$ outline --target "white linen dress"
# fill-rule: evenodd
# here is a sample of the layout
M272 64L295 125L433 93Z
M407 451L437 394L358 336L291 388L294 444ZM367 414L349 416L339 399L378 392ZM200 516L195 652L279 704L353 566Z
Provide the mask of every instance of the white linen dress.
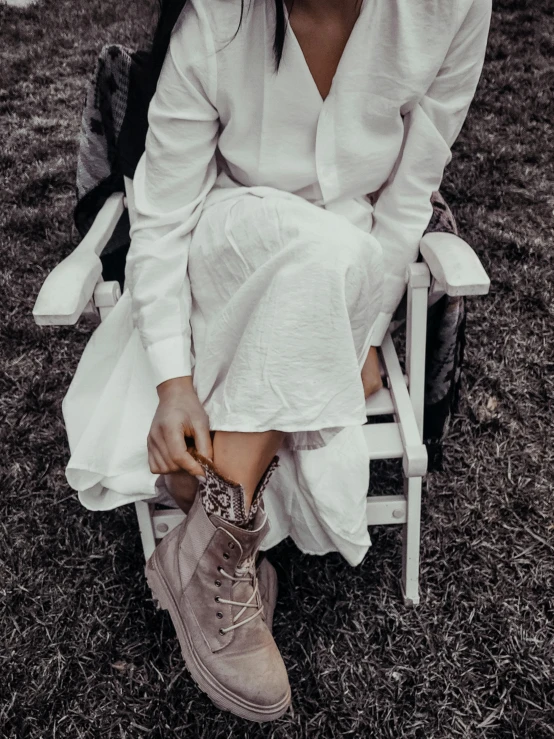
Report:
M189 0L175 28L151 108L146 148L134 177L137 218L132 228L124 294L109 316L93 333L62 405L71 452L65 475L86 508L101 510L155 497L157 476L149 470L146 439L157 404L156 384L190 373L213 430L258 431L277 429L287 432L276 471L264 495L272 529L263 545L267 549L289 535L305 553L340 552L352 565L359 563L371 544L365 520L365 501L369 484L369 455L364 441L365 405L360 371L370 346L380 344L404 291L406 266L417 258L419 241L431 217L430 195L439 185L481 75L491 14L491 0L364 0L326 99L321 96L292 29L288 25L279 73L273 67L274 0L247 1L241 29L234 39L240 15L240 0Z

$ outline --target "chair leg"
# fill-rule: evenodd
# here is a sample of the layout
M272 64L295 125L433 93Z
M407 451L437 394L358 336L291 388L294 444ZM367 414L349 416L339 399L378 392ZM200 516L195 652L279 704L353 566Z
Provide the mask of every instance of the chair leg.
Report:
M404 490L407 502L407 517L406 522L403 526L402 579L402 592L405 605L419 605L419 563L420 541L421 499L422 477L413 477L404 479Z
M147 562L154 551L156 546L155 537L151 513L150 506L147 501L135 501L135 506L141 538L145 559Z

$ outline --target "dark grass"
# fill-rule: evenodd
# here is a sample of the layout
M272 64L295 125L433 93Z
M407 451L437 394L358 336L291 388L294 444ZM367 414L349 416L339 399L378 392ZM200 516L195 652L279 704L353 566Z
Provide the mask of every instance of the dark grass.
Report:
M172 737L391 737L510 737L540 739L554 736L553 627L554 546L553 445L553 314L554 10L549 0L504 0L496 3L487 62L477 97L442 186L464 236L475 246L492 279L492 295L469 302L467 361L461 406L445 449L444 469L429 476L424 496L421 579L422 603L416 610L404 607L399 594L400 534L397 528L373 528L373 546L361 567L352 570L339 556L305 557L286 542L272 553L281 581L275 631L292 679L294 711L273 725L253 726L216 710L187 677L169 618L154 611L142 573L142 552L132 507L94 515L81 507L63 478L68 451L59 407L91 328L38 329L30 318L34 299L47 272L77 244L71 217L78 127L85 83L103 42L140 43L151 24L153 10L143 2L46 0L28 11L0 7L0 110L1 356L2 526L0 563L1 623L0 736L20 739ZM373 476L377 490L391 490L398 477L386 464Z

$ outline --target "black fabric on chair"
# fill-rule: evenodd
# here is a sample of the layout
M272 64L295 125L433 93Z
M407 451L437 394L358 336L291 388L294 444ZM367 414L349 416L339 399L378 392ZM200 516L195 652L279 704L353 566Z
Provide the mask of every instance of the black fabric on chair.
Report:
M108 45L101 50L94 73L87 87L80 129L76 184L77 202L74 211L74 221L79 234L84 237L107 198L114 192L124 192L124 176L132 178L145 146L149 100L144 83L148 52L143 50L133 51L120 45ZM129 243L129 217L125 210L101 256L105 270L110 270L110 278L104 275L104 279L116 279L123 285L125 256Z

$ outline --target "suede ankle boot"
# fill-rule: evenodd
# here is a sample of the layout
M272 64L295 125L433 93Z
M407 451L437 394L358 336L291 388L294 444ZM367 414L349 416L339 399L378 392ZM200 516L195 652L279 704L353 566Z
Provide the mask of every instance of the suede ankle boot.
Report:
M259 553L256 563L260 595L264 609L263 616L270 631L272 631L273 619L276 604L278 589L277 573L264 553ZM181 509L187 516L190 511L199 484L197 478L190 474L190 491L194 493L192 502L185 508L181 503L177 503L164 475L160 475L156 482L157 497L155 502L170 507ZM269 480L269 472L265 478ZM261 495L260 488L257 495Z
M265 618L255 563L260 546L270 528L260 495L277 463L276 457L260 481L251 508L251 516L245 515L243 487L220 475L208 460L202 460L206 478L199 485L198 494L187 518L161 541L146 565L146 576L155 598L170 613L186 664L194 680L218 707L253 721L273 720L284 714L290 704L290 688L286 670Z

